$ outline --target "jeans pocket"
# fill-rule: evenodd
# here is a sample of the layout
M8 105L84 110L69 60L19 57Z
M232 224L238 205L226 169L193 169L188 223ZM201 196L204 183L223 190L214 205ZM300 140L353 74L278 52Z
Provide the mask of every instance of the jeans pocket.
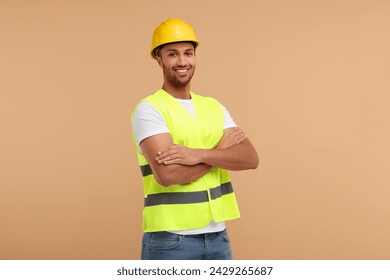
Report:
M221 236L223 237L224 241L229 242L230 242L230 239L228 235L226 230L225 230L221 232Z
M167 250L176 248L181 244L183 240L183 236L180 235L167 232L156 232L151 234L150 250Z

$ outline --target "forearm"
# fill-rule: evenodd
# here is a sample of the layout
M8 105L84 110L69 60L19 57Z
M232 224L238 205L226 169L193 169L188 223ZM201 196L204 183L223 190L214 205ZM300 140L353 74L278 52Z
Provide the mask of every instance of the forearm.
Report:
M165 149L153 149L158 152L153 161L153 152L145 154L152 168L155 178L161 185L166 186L174 184L185 184L194 181L208 172L214 166L229 170L240 170L253 169L257 168L259 161L257 153L255 149L247 137L238 129L227 130L215 149L194 149L180 145L172 145ZM153 140L153 138L144 143L147 145L151 144ZM151 145L152 149L155 146Z
M223 149L201 149L197 151L199 157L199 161L208 165L214 166L229 170L242 170L253 169L257 168L259 163L259 159L256 151L248 139L245 140L245 141L239 144L231 146L227 148Z
M190 183L196 180L208 172L211 168L213 167L204 163L200 163L195 165L190 166L184 165L179 164L167 165L162 164L156 167L157 171L156 169L155 177L158 183L166 187L176 184L185 184Z
M159 152L156 158L156 160L160 166L180 165L193 167L201 163L230 170L240 170L253 169L257 168L259 161L257 153L248 138L247 139L241 143L223 148L209 149L194 149L179 145L174 145L164 152Z

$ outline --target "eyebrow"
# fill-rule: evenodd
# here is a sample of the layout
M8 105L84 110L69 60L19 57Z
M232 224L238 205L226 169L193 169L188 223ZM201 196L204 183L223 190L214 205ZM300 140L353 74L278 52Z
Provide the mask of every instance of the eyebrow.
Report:
M195 51L195 49L193 48L188 48L190 49L186 49L183 51ZM174 49L170 48L172 49L167 49L167 51L180 51L178 49Z

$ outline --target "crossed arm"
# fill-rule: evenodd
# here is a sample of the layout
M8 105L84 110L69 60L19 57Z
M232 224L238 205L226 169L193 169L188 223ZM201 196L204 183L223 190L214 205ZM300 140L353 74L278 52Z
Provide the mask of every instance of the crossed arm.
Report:
M194 149L179 145L174 145L170 133L165 133L152 136L143 140L140 144L141 149L149 164L158 183L166 187L175 184L184 184L189 183L204 175L214 166L230 170L240 170L253 169L257 168L259 161L257 153L255 149L249 140L241 130L237 128L224 129L224 134L219 143L215 149Z

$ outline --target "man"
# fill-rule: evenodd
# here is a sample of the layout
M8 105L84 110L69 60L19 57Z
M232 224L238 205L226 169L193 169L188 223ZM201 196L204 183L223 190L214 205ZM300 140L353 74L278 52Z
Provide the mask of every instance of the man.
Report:
M145 202L143 213L143 222L142 259L233 259L224 221L239 218L239 213L232 185L227 170L241 170L257 168L259 160L256 151L247 137L236 125L227 110L215 99L198 95L190 91L190 82L194 73L196 64L196 49L199 43L191 26L178 19L169 19L159 25L154 32L152 40L151 55L162 69L164 81L161 89L141 101L132 114L133 136L143 177Z

